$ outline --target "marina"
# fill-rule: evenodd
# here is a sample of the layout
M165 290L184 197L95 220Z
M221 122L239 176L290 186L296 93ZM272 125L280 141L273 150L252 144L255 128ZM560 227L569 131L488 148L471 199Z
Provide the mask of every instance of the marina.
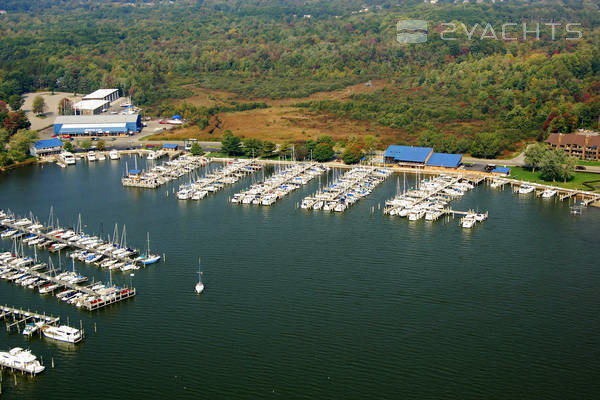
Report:
M26 341L35 355L47 364L40 380L17 375L17 386L4 373L3 399L61 398L66 390L72 397L112 397L115 386L106 384L117 376L131 376L131 384L119 385L120 396L138 397L150 393L155 396L192 399L204 396L241 399L271 396L274 390L282 397L391 398L404 389L421 398L436 398L443 389L468 388L455 398L479 398L483 392L493 397L520 397L524 389L515 368L524 363L534 363L526 393L545 398L569 397L573 392L547 385L550 378L560 384L593 382L576 394L592 399L600 363L589 355L589 347L571 346L584 341L596 346L595 332L600 308L595 300L600 278L596 257L589 249L590 240L600 228L599 210L584 206L581 217L572 216L570 202L516 194L481 184L450 202L453 210L489 210L484 229L464 229L457 223L409 223L382 216L384 202L397 195L397 176L403 185L403 175L393 175L345 213L319 213L293 208L307 195L317 192L322 183L335 181L340 173L331 170L291 193L276 207L240 207L225 200L249 186L262 174L247 175L199 203L167 199L163 191L123 190L118 181L127 157L119 161L88 163L65 169L52 165L29 167L0 176L2 208L10 207L16 215L48 215L48 204L61 204L60 220L77 225L77 212L85 216L83 230L101 238L101 221L119 221L119 237L125 223L128 235L142 254L147 251L147 232L150 232L150 251L169 251L161 267L135 274L136 297L90 313L55 298L67 287L46 295L0 278L0 304L10 303L26 310L40 310L88 325L97 323L101 334L87 333L84 344L76 346L37 339ZM89 279L80 286L106 280L110 269L86 268L75 260L77 270ZM12 334L3 336L4 350L24 345L23 335ZM201 254L204 290L199 296L194 288L199 281L198 258ZM481 349L492 351L496 360L492 369ZM416 175L407 173L407 188L417 185ZM190 362L202 368L202 381L190 367ZM158 361L169 363L169 368L147 368ZM39 259L40 247L23 245L31 256L36 247ZM58 252L47 252L56 267ZM72 385L74 375L86 385ZM7 238L3 247L14 245L13 239ZM275 170L267 164L266 177ZM61 267L71 269L71 258ZM53 357L57 368L49 368Z
M207 172L205 176L197 178L197 179L188 183L180 185L179 189L176 194L178 200L200 200L206 197L209 193L213 193L222 189L227 185L231 185L237 182L243 177L254 173L263 167L253 159L247 160L235 160L227 162L225 165L212 172Z
M237 193L230 198L230 202L238 204L251 204L267 206L273 205L277 201L293 191L305 185L328 169L317 163L295 163L286 167L279 165L275 166L275 173L261 182L252 184L248 189Z
M378 167L355 167L337 178L332 184L328 184L312 196L303 198L300 208L305 209L342 212L362 198L367 196L371 193L373 189L391 175L392 171L390 169Z

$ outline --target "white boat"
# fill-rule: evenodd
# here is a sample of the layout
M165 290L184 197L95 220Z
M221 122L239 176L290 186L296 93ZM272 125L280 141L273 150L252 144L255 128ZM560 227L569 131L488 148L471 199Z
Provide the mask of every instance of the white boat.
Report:
M43 372L45 368L29 350L23 350L22 348L16 347L7 352L0 352L0 365L4 367L15 369L26 373L37 374Z
M97 160L102 161L106 160L106 157L104 152L99 152L97 155Z
M474 225L476 221L474 217L471 215L467 215L461 219L461 224L462 228L472 228Z
M557 192L554 190L550 189L546 189L541 195L542 198L551 198L556 195Z
M204 290L204 284L203 284L201 279L202 273L200 268L201 264L200 257L199 260L199 266L198 275L199 279L197 284L195 286L195 290L197 294L201 294Z
M313 210L317 210L321 209L324 205L324 202L320 200L315 203L314 202L313 207L312 205Z
M109 158L112 160L117 160L121 157L120 156L117 150L111 150L109 153Z
M93 151L89 151L87 154L87 157L88 161L96 161L96 156L94 152Z
M71 343L76 343L80 342L83 338L83 331L64 325L57 327L47 326L42 328L42 332L44 336L54 340L66 342Z
M26 325L21 333L25 336L30 336L37 332L39 328L43 327L45 325L44 322L31 322Z
M62 152L60 156L61 160L67 165L73 165L77 163L73 154L69 152Z
M525 184L520 187L518 191L519 194L527 194L533 192L535 189L535 187L530 185Z
M147 156L148 161L149 160L153 160L157 158L157 152L151 151L150 151Z

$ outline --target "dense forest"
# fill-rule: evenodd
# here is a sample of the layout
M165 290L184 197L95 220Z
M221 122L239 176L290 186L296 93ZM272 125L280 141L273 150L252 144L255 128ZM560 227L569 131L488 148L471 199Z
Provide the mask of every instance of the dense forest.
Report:
M600 84L597 76L600 68L600 14L597 0L483 2L477 5L441 1L434 5L419 1L355 0L307 1L294 0L224 1L94 1L54 0L28 1L6 0L1 7L8 12L0 16L0 99L8 102L11 95L42 89L84 93L100 87L118 87L138 104L166 108L169 100L189 97L194 86L233 91L248 99L302 97L318 91L328 91L377 78L390 83L375 93L356 95L344 100L301 101L295 106L354 120L369 120L402 130L397 142L430 144L442 151L468 151L476 141L494 142L479 155L494 156L524 139L541 138L550 131L566 132L578 128L597 128L600 111ZM402 44L396 40L398 20L417 19L428 20L429 32L426 43ZM454 23L457 29L450 35L454 40L442 40L443 23ZM511 23L509 34L518 40L500 40L503 23ZM566 30L566 23L577 23L582 36L580 40ZM522 23L531 31L540 23L539 41L534 32L522 39ZM206 124L205 117L218 110L203 110L198 125ZM554 41L549 23L556 23Z

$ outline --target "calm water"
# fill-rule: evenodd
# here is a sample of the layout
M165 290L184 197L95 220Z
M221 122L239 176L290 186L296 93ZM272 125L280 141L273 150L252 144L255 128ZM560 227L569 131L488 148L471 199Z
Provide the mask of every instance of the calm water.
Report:
M597 398L600 393L600 270L597 257L600 210L588 209L581 218L570 216L568 205L480 187L452 204L457 209L477 208L490 211L490 220L470 231L461 230L457 220L410 223L404 219L384 216L376 207L396 191L395 177L390 179L343 215L295 209L295 204L318 187L317 180L268 208L227 204L227 197L250 184L251 177L199 202L181 202L164 194L171 186L155 190L123 189L119 183L123 160L61 169L55 166L31 167L0 176L0 207L46 219L51 204L63 225L74 224L80 211L88 232L112 233L115 222L127 225L128 243L142 248L149 230L152 249L167 255L167 261L136 272L132 282L140 292L135 299L95 313L81 312L52 298L0 281L0 302L52 313L78 326L81 319L89 335L84 343L74 348L34 338L29 341L17 334L0 331L0 348L29 347L48 364L52 356L56 366L35 379L18 376L16 388L11 374L3 373L2 394L5 399L126 398L255 399L259 398L354 399L440 398L457 399L567 399ZM198 256L202 256L206 291L201 297L194 294ZM77 269L104 281L107 272L78 263ZM129 274L114 273L114 281L129 284Z

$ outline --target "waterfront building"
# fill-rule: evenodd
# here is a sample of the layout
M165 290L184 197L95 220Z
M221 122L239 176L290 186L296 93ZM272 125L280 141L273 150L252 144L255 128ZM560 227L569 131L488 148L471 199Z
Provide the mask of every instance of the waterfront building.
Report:
M552 132L546 141L552 149L561 149L570 155L585 160L600 160L600 136L596 133L575 133L571 134L553 133Z
M423 167L428 166L450 168L456 168L460 165L463 156L460 154L456 154L434 153L433 148L427 147L408 146L394 145L390 145L384 153L384 163L395 164L412 167Z
M84 116L80 115L70 116L58 116L55 121L53 128L55 135L75 135L79 136L104 135L118 135L133 134L142 130L142 123L139 114L119 114L115 115L111 114L109 115L94 115Z
M56 138L35 141L30 148L30 154L33 156L44 156L54 154L58 154L62 152L63 148L63 143L60 139Z

